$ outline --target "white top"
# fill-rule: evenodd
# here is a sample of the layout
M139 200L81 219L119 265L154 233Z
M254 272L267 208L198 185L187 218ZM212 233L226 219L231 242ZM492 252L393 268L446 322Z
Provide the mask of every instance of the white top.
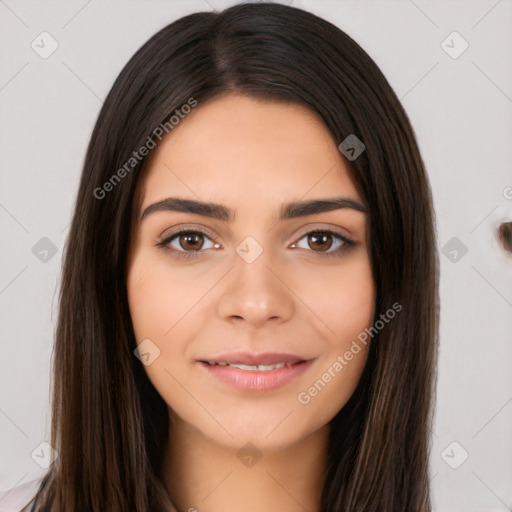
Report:
M37 490L43 478L39 478L13 488L2 491L0 491L0 512L21 512L23 508L31 502L35 496Z

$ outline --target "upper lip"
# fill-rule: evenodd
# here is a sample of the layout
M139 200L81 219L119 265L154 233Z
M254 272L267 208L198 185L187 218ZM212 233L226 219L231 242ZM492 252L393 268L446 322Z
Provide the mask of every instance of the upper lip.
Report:
M230 364L259 365L268 365L280 363L285 363L292 364L307 360L307 359L301 357L293 354L270 352L256 354L248 352L231 352L229 353L221 354L215 357L202 359L203 362L214 362L216 363L223 362Z

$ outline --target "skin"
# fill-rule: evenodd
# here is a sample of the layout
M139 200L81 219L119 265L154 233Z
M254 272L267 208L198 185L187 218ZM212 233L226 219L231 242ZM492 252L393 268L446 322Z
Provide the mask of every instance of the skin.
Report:
M138 344L148 338L161 352L152 363L144 367L152 383L168 405L171 424L164 460L163 479L182 511L315 511L319 509L330 421L353 394L367 360L367 345L307 404L299 403L298 394L309 389L372 322L374 311L375 287L369 262L366 213L346 208L280 221L278 216L282 203L344 196L362 203L337 145L318 116L301 105L260 101L234 93L198 105L153 151L140 185L141 207L135 217L128 261L127 290L134 331ZM293 353L315 361L300 376L275 391L239 391L214 378L196 361L234 350ZM218 203L235 210L235 221L222 221L194 213L155 211L140 221L141 214L148 206L170 196ZM327 229L351 238L355 245L333 256L325 254L343 244L335 236L319 242L307 234L316 229ZM207 232L191 247L186 237L176 236L168 245L175 253L156 245L180 227ZM264 251L250 264L235 251L247 236L253 237ZM249 442L261 457L252 468L244 464L236 454ZM189 259L179 255L187 251L197 253Z

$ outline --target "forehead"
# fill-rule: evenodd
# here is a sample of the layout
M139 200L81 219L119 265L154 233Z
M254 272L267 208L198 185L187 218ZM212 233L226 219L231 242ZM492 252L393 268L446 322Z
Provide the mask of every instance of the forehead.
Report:
M192 197L209 198L235 204L234 198L243 198L243 201L275 202L285 197L301 197L310 193L314 196L332 195L338 192L355 199L359 198L348 172L348 168L339 151L336 143L318 115L300 104L264 101L241 95L230 94L200 104L175 127L150 156L142 184L142 206L166 197L171 193Z

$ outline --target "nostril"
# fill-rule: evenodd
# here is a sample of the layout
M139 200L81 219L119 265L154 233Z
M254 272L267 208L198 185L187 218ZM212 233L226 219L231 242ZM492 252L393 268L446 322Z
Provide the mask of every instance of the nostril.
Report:
M505 251L512 253L512 221L507 221L509 222L504 222L499 225L498 230L498 236L501 244Z

